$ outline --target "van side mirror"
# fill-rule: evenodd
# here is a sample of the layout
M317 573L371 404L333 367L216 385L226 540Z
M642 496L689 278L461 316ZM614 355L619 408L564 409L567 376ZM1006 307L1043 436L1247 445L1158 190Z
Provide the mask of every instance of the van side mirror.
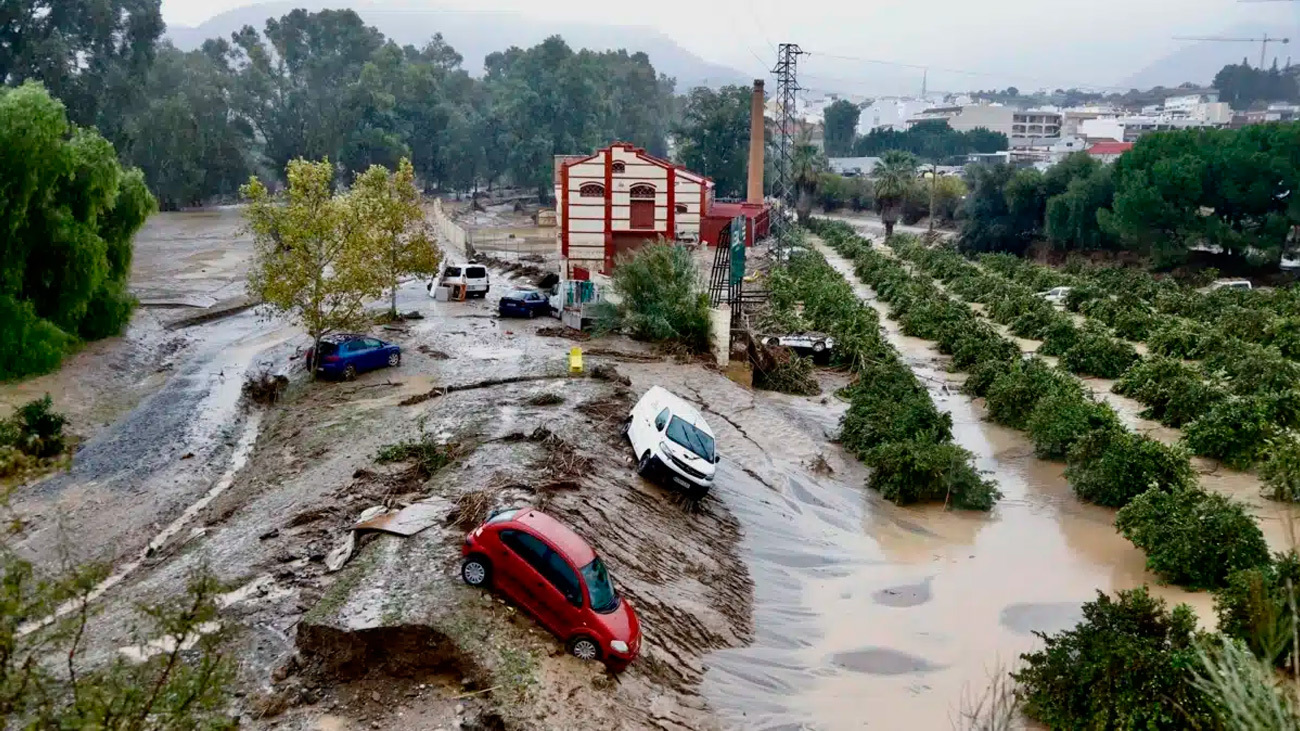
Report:
M714 464L719 464L721 461L721 455L716 453L713 460Z

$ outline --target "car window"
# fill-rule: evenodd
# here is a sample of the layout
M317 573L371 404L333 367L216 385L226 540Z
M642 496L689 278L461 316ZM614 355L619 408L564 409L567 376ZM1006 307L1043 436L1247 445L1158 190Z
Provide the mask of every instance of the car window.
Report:
M658 431L662 431L667 423L668 423L671 415L669 408L664 408L657 416L655 420L655 426Z
M331 342L322 342L320 345L320 353L324 356L337 354L339 352L339 348L338 344Z
M506 293L505 297L517 300L525 300L529 296L529 292L522 290L512 290Z
M581 607L583 603L581 589L577 574L564 558L553 550L548 550L547 559L547 570L542 573L573 605Z
M670 440L690 450L699 456L712 462L714 456L715 443L713 438L679 417L673 417L668 427L667 435Z
M619 600L610 579L608 571L601 559L598 557L582 568L582 575L587 587L591 606L594 611L601 613L608 613L617 608Z
M444 277L457 277L461 276L461 267L447 267L444 273Z
M351 353L356 352L360 349L358 346L358 341L347 341L339 345L340 352L345 353Z
M470 266L465 269L465 276L472 278L483 278L487 276L487 270L481 266Z
M368 338L363 341L366 348L372 349L379 348L383 346L382 342L376 339Z

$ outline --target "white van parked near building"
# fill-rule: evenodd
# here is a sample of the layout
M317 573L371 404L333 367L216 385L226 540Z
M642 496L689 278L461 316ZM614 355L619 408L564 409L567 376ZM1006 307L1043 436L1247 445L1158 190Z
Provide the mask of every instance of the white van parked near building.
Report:
M489 274L487 268L481 265L471 264L467 265L447 265L436 283L431 283L428 288L432 297L437 287L450 286L456 284L464 285L466 297L486 297L490 289Z
M659 476L672 485L685 490L688 496L697 500L703 498L711 487L720 457L716 451L714 434L698 411L684 400L661 387L655 385L643 395L624 422L623 429L632 445L637 461L637 473L648 478Z

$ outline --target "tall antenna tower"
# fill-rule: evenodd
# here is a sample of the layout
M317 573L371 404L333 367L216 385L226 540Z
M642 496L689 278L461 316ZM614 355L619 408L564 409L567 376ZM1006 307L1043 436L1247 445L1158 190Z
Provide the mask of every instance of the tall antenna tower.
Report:
M800 89L797 79L797 58L804 53L796 43L781 43L778 50L778 61L773 71L777 80L776 100L777 104L778 146L773 194L781 207L774 221L775 232L779 241L784 241L790 225L785 215L794 208L794 189L791 163L796 115L796 96Z

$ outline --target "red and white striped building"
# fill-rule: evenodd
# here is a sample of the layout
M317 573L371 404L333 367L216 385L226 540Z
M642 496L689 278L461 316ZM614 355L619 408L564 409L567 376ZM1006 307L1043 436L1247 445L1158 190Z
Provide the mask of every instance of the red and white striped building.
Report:
M661 237L669 241L700 241L701 223L712 202L713 181L628 144L616 143L589 156L563 156L556 159L557 240L568 278L584 279L584 273L610 271L617 256Z

